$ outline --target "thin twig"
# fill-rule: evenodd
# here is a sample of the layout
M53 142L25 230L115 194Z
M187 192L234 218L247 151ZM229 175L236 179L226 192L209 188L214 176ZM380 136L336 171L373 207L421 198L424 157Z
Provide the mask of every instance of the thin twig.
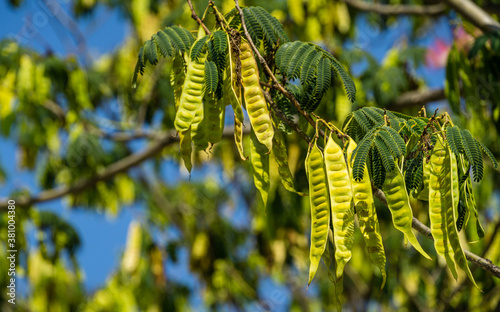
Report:
M348 5L359 10L369 12L373 12L382 15L439 15L444 13L447 7L441 3L437 4L427 5L400 5L382 4L378 3L368 2L357 0L342 0Z
M211 33L204 23L203 22L198 16L195 11L193 6L191 0L187 0L187 2L190 8L192 14L191 17L198 22L199 25L203 27L206 33L206 34L210 35Z
M301 115L303 115L308 122L312 127L317 126L315 122L310 116L307 112L303 111L299 103L291 93L290 93L280 84L265 60L253 42L245 24L244 19L243 11L239 5L239 1L235 0L235 6L238 11L240 15L241 22L244 32L246 38L263 67L267 73L274 83L274 87L290 100L295 107ZM324 137L324 132L320 128L319 133Z

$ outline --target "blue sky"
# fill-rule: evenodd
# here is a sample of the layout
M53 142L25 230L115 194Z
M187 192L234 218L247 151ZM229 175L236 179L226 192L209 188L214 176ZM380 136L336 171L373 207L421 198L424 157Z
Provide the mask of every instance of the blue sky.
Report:
M81 266L85 272L85 285L87 290L93 290L102 285L117 264L125 242L128 225L132 219L142 217L140 205L127 207L115 218L104 217L97 213L84 210L71 210L64 205L64 201L59 200L38 205L38 208L50 210L60 214L76 228L83 242L82 250L77 254ZM26 1L22 7L14 10L4 1L0 1L0 10L2 17L0 24L0 39L15 36L21 37L26 45L43 53L49 48L58 55L63 56L75 53L76 48L67 31L39 5L40 1ZM96 61L100 55L118 49L131 29L118 12L99 8L91 19L87 18L78 21L79 27L85 36L91 59ZM359 31L358 38L352 44L371 52L378 61L382 60L385 54L395 43L400 41L410 29L409 20L402 19L388 30L383 32L375 32L367 23L365 19L359 19L356 26ZM40 191L33 174L19 169L15 166L16 160L16 148L13 141L0 137L0 161L8 176L7 183L0 186L0 197L5 198L13 189L28 188L33 195ZM438 21L436 29L440 31L427 34L416 42L429 46L437 36L449 42L452 38L447 21L443 19ZM416 71L433 87L442 87L445 72L420 69ZM174 163L168 162L163 165L165 176L170 177L167 182L174 183L182 176ZM281 287L268 278L262 281L262 289L272 288L287 300L289 294ZM170 263L166 270L169 275L181 274L186 268L180 270L175 264ZM194 174L193 179L202 178L206 175L215 175L215 167ZM29 18L34 18L38 25L35 29L27 30ZM189 255L181 253L181 260ZM35 35L26 37L27 32ZM134 148L142 146L139 142ZM187 283L193 285L193 280ZM65 9L69 12L67 5Z

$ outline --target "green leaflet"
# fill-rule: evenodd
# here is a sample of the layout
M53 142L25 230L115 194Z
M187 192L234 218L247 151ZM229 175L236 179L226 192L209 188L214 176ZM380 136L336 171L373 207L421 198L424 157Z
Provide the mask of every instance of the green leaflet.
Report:
M445 258L447 264L455 279L458 277L456 269L456 265L453 254L454 255L450 242L447 223L448 219L448 210L447 203L452 207L449 201L451 192L450 187L451 176L449 171L450 169L449 165L451 162L447 156L447 152L439 139L433 148L430 159L429 172L429 215L431 227L431 232L434 239L434 245L436 250L439 255Z
M330 134L329 138L324 150L326 171L327 176L330 196L332 225L334 230L335 258L336 262L336 278L342 279L345 264L351 259L354 240L354 209L352 201L353 199L351 181L342 149L334 140Z
M352 157L353 152L356 147L356 143L349 137L349 144L347 150L348 167L351 180L354 197L354 204L358 218L359 226L366 244L368 253L372 262L380 269L383 280L382 283L382 289L384 287L386 280L386 273L385 266L386 260L378 218L376 213L368 171L365 164L364 169L363 178L358 181L354 180L353 175L353 171L350 160Z
M297 191L294 185L294 180L289 168L288 159L288 154L286 149L286 145L284 140L283 133L278 130L274 133L272 149L275 160L278 167L278 171L281 179L281 181L286 190L296 193L301 196L305 196L305 194Z
M268 151L266 146L260 143L255 135L254 131L252 129L251 133L250 150L250 159L253 171L254 182L260 194L262 199L265 206L267 206L268 193L270 184L269 173L269 156Z
M315 140L309 150L305 161L306 171L309 183L309 188L311 212L311 236L310 259L309 277L308 286L313 279L316 273L322 256L326 248L330 217L330 213L328 189L328 185L322 153L319 149Z
M413 215L408 196L404 179L397 166L394 170L386 173L386 179L382 188L383 191L386 196L388 207L391 212L394 226L405 235L405 238L413 245L416 250L429 260L432 260L428 254L423 250L413 232L412 231L412 225Z

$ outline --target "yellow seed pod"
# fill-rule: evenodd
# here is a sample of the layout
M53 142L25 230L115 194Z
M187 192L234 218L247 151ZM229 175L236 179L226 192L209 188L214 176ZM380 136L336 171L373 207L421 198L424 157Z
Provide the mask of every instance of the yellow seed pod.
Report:
M337 265L336 275L338 279L342 277L345 264L351 259L354 240L354 213L352 187L347 166L342 149L334 140L330 134L324 151L326 172L328 180L331 208L332 225L334 230L335 258Z
M240 48L241 52L240 56L241 64L241 71L242 83L244 90L244 96L246 107L252 127L259 142L265 145L269 152L272 148L272 139L274 132L267 104L262 90L260 86L258 67L251 48L247 41L242 38Z
M267 206L267 202L269 189L270 185L269 172L269 154L268 154L265 146L259 142L254 132L252 130L251 134L250 147L250 158L254 180L254 182L260 194L265 206Z
M371 260L380 270L383 278L382 284L382 288L384 287L386 280L386 273L385 266L386 260L378 218L376 213L369 174L365 164L363 178L361 181L354 181L351 162L353 152L357 145L352 138L349 138L349 144L347 150L347 160L354 198L354 205L358 219L359 226L366 244L366 247Z
M224 127L225 109L225 105L223 100L216 100L210 96L205 97L204 109L205 133L206 140L210 143L214 144L220 141L222 137Z
M184 164L189 173L191 173L192 166L191 157L192 152L191 135L191 129L190 127L187 131L183 132L179 132L180 142L180 148L181 156L184 161Z
M196 60L188 60L186 76L184 82L174 123L175 128L179 132L187 131L191 125L198 109L202 104L204 92L205 70L205 65L206 53L202 53Z
M139 264L142 248L142 229L140 223L135 221L132 221L129 226L128 230L126 246L123 256L122 261L122 269L129 274L131 274L135 272Z
M311 236L310 259L309 277L308 284L310 284L316 273L322 256L325 250L327 241L330 218L330 207L328 191L328 186L322 151L319 150L315 140L312 147L310 147L305 163L309 184L309 189L311 212Z

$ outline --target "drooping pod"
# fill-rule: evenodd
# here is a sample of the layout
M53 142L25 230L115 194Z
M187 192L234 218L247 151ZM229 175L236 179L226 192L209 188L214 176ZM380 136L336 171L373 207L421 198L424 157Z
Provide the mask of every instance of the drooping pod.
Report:
M143 232L141 226L139 222L133 221L130 224L128 229L126 247L123 256L121 265L124 271L130 274L136 271L140 261L141 257L142 246L143 236Z
M244 96L246 107L252 127L259 142L265 145L269 152L272 148L272 139L274 132L267 104L262 90L260 86L258 67L251 48L246 40L242 39L240 48L241 52L240 56L241 64L241 71L242 83L244 90Z
M407 240L413 245L415 249L425 257L431 260L430 256L423 250L417 239L412 231L412 226L413 214L406 189L405 181L402 174L397 166L391 172L387 172L385 181L382 188L387 200L387 204L392 216L394 227L402 232Z
M434 244L437 254L445 258L447 265L455 279L458 277L454 258L454 254L449 239L447 221L446 193L451 189L446 190L446 186L451 187L447 182L450 178L446 176L450 175L445 170L447 162L447 151L438 139L432 151L428 168L429 172L429 214L431 229L431 233L434 239Z
M265 206L267 206L268 193L270 184L269 171L269 155L266 150L265 146L259 142L254 132L251 130L250 151L250 161L252 166L252 170L255 184L260 194Z
M190 127L187 131L183 132L179 132L180 142L180 148L181 156L184 162L185 166L189 173L191 173L192 165L191 157L192 151L191 131Z
M326 171L328 180L331 209L332 224L334 231L335 254L336 266L336 275L338 279L342 277L345 264L351 259L354 240L354 213L352 187L347 166L342 149L334 140L330 134L329 138L324 150Z
M347 160L349 172L352 184L353 195L354 201L354 205L358 219L359 226L363 236L371 261L380 269L383 280L381 288L384 287L386 280L386 273L385 266L386 260L378 218L376 213L369 175L366 165L365 164L363 178L360 182L353 179L353 172L351 163L353 151L356 147L356 143L349 137L349 144L347 150Z
M295 188L294 184L294 180L289 167L288 159L288 155L282 131L277 130L274 134L273 139L272 151L278 168L278 170L282 183L286 190L296 193L299 195L304 196L305 194L298 192Z
M310 259L309 279L308 284L310 284L316 273L322 256L325 250L327 241L330 217L330 213L328 189L328 185L322 152L318 147L315 140L309 150L305 163L309 185L309 189L311 212L311 236Z
M225 109L225 105L223 100L217 100L210 96L205 97L204 109L205 131L206 129L205 137L209 143L214 144L220 141L222 137L224 127Z
M174 92L175 108L176 113L178 111L179 105L185 78L184 65L181 56L177 55L178 56L174 57L170 79L171 83Z
M205 128L206 123L204 117L204 106L200 106L196 112L193 121L191 125L191 138L194 145L197 150L206 150L208 147L208 141L206 135L206 126Z
M206 53L204 52L195 60L188 59L186 75L179 102L179 107L176 114L174 125L177 131L180 132L187 131L191 125L195 116L197 110L202 104L204 92L205 70L205 65Z
M243 127L244 117L241 105L240 99L240 94L237 95L232 87L232 62L230 61L230 66L226 70L224 74L224 100L227 104L229 102L232 106L234 114L234 135L235 143L237 147L239 154L242 160L246 160L247 158L244 153L243 142ZM231 61L231 56L227 58Z

